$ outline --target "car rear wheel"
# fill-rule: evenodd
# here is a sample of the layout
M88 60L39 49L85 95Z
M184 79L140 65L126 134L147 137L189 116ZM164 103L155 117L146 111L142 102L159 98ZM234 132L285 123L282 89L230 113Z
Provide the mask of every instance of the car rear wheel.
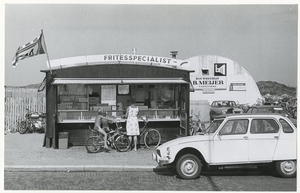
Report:
M276 162L276 165L275 163L277 173L282 177L287 178L292 178L296 176L297 166L297 161L294 161L290 160L288 161L280 161Z
M202 165L200 159L196 156L192 154L184 154L186 155L182 155L178 160L176 164L176 169L177 173L181 178L186 179L193 179L197 178L200 174L202 167Z

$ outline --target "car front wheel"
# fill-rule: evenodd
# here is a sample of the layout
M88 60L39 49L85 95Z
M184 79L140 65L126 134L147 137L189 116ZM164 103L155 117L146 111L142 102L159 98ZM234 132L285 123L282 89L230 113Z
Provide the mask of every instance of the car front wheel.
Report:
M182 155L178 160L176 164L176 169L177 173L181 178L186 179L193 179L197 178L200 174L202 167L202 165L200 159L196 156L192 154L184 154L186 155Z
M296 176L297 165L297 161L293 161L289 160L290 161L280 161L276 162L276 170L278 174L282 177L287 178L292 178Z

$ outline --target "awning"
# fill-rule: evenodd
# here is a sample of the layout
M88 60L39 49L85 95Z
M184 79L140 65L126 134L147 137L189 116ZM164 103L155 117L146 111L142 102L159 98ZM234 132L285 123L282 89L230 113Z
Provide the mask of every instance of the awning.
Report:
M53 82L52 83L53 85L66 84L121 84L121 80L117 79L96 79L74 78L55 78Z
M137 78L129 79L125 78L127 79L122 79L124 84L150 84L159 83L176 84L188 84L188 82L183 80L182 78L163 78L149 79Z
M152 78L121 78L100 78L102 79L94 78L55 78L53 82L52 83L53 85L68 84L153 84L157 83L176 84L188 84L190 83L186 81L181 78Z

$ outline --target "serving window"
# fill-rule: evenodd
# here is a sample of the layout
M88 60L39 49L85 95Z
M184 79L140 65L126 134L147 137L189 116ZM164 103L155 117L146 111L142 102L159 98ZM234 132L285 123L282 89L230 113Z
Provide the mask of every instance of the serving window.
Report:
M105 85L97 84L61 84L57 85L58 123L77 123L86 122L90 123L94 122L98 108L102 108L107 112L107 116L124 119L124 117L128 104L127 102L129 98L134 98L136 102L135 103L140 109L139 115L148 117L150 121L180 121L181 128L186 128L187 126L186 98L185 94L187 85L171 83L150 84L109 84Z
M88 95L91 91L91 88L85 85L71 85L73 84L67 85L68 84L64 85L59 85L58 88L58 110L88 110L89 105L88 107L89 102Z

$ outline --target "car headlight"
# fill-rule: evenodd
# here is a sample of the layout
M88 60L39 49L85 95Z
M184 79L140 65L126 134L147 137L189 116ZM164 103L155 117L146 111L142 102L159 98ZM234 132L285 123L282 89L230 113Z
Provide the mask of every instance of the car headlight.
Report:
M169 156L170 154L170 147L167 147L166 151L166 155Z

